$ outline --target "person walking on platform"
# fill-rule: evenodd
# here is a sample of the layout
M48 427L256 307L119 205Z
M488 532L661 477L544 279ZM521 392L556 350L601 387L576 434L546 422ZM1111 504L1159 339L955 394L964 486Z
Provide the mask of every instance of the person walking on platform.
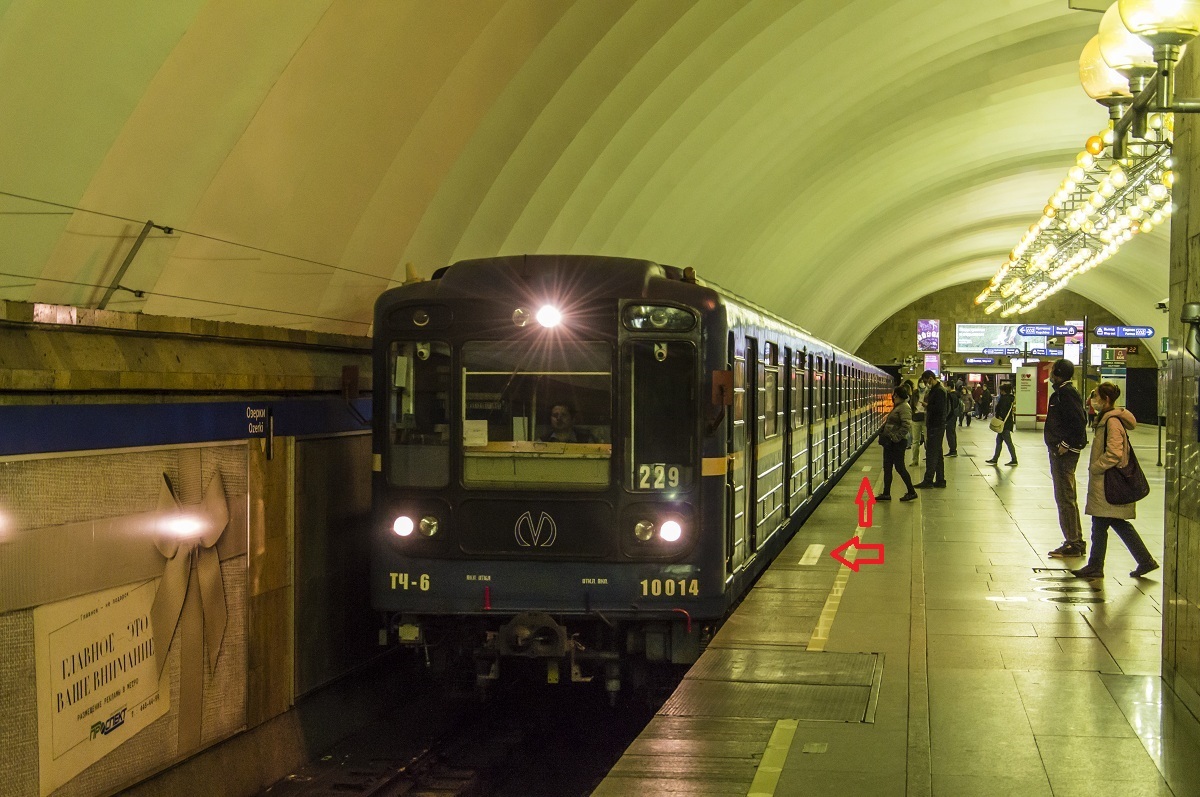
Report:
M989 387L985 386L982 392L980 401L977 405L977 418L982 420L987 418L991 414L993 395Z
M926 370L920 380L928 386L925 401L926 470L922 482L916 485L917 490L934 487L944 489L947 485L944 473L943 443L949 411L949 404L946 390L932 370Z
M1048 553L1048 557L1057 558L1083 557L1086 552L1086 544L1083 539L1079 510L1077 505L1076 470L1081 451L1086 444L1086 416L1081 397L1072 382L1074 367L1068 359L1058 359L1052 366L1050 380L1054 390L1049 399L1044 430L1044 439L1047 446L1060 526L1065 542L1058 548Z
M924 377L921 377L911 393L909 400L913 410L912 423L912 454L910 464L915 467L919 464L921 450L925 441L925 398L927 394Z
M1015 467L1018 463L1011 435L1015 425L1015 420L1013 416L1013 409L1015 402L1012 385L1006 382L999 387L1000 395L996 405L996 420L1003 419L1002 431L996 433L996 439L994 455L991 459L986 460L987 464L997 464L1001 451L1002 444L1006 444L1010 455L1010 460L1006 465Z
M947 457L957 457L957 426L960 420L962 411L962 404L959 389L951 385L946 385L946 391L948 406L948 414L946 428L946 440L949 451Z
M891 500L890 490L893 476L893 469L898 472L906 487L906 493L898 500L911 501L918 497L905 464L905 450L909 444L912 428L912 410L907 389L903 386L898 386L893 393L894 407L885 420L880 433L880 441L883 448L883 463L884 471L883 490L875 499L883 501Z
M1134 557L1136 566L1130 575L1136 579L1160 567L1130 521L1136 516L1136 503L1114 505L1107 501L1105 490L1105 473L1109 468L1128 466L1131 449L1128 432L1137 426L1134 417L1128 409L1114 407L1121 390L1116 384L1105 382L1098 386L1090 403L1096 412L1097 421L1094 429L1089 461L1089 474L1085 512L1092 517L1092 550L1087 564L1082 568L1070 571L1076 576L1087 578L1102 578L1108 539L1108 530L1111 526Z
M974 412L974 397L972 392L963 388L960 393L962 405L962 411L959 418L959 426L964 425L969 428L971 423Z

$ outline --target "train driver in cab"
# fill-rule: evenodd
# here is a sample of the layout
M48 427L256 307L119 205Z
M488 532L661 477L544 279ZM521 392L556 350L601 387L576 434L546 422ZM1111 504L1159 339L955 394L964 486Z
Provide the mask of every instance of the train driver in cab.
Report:
M594 436L586 429L574 426L575 414L574 407L568 403L557 403L552 406L550 416L550 431L542 437L542 442L579 443L596 443Z

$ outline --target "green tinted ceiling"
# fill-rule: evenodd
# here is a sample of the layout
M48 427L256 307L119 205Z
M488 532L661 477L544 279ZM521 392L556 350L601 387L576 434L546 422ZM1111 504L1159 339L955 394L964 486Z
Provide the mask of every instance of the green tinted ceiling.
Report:
M373 299L414 264L422 275L458 258L529 252L574 252L643 257L686 266L851 349L892 312L941 287L989 278L1105 116L1078 88L1076 60L1100 19L1061 0L741 0L274 0L0 1L0 206L0 298L95 306L146 219L175 228L174 235L153 232L121 283L146 295L118 292L109 308L366 333ZM1126 319L1141 319L1166 292L1168 237L1158 233L1135 240L1111 261L1070 285Z

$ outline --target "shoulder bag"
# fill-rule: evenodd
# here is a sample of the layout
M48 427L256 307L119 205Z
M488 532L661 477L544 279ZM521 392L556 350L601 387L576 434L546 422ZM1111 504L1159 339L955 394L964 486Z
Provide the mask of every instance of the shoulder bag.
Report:
M989 427L994 433L999 434L1003 432L1007 421L1015 407L1015 400L1010 407L1009 411L1004 418L994 416L989 422Z
M1104 471L1104 485L1105 499L1109 504L1116 505L1132 504L1149 494L1150 489L1146 478L1138 462L1129 438L1126 433L1126 446L1129 454L1128 463L1124 467L1116 466ZM1105 426L1105 448L1107 443L1108 426L1106 421Z

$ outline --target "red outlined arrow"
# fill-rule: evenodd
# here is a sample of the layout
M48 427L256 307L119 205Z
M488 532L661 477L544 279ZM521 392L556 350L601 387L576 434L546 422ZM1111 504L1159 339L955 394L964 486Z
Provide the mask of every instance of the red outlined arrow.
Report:
M860 485L855 501L859 508L859 516L858 525L863 528L868 528L872 526L872 520L873 506L876 502L869 478L864 476Z
M858 572L860 566L870 564L884 564L884 544L863 544L858 536L854 536L831 552L832 557L855 572ZM852 546L856 551L869 550L878 552L878 558L866 559L857 557L853 560L846 559L841 555Z

